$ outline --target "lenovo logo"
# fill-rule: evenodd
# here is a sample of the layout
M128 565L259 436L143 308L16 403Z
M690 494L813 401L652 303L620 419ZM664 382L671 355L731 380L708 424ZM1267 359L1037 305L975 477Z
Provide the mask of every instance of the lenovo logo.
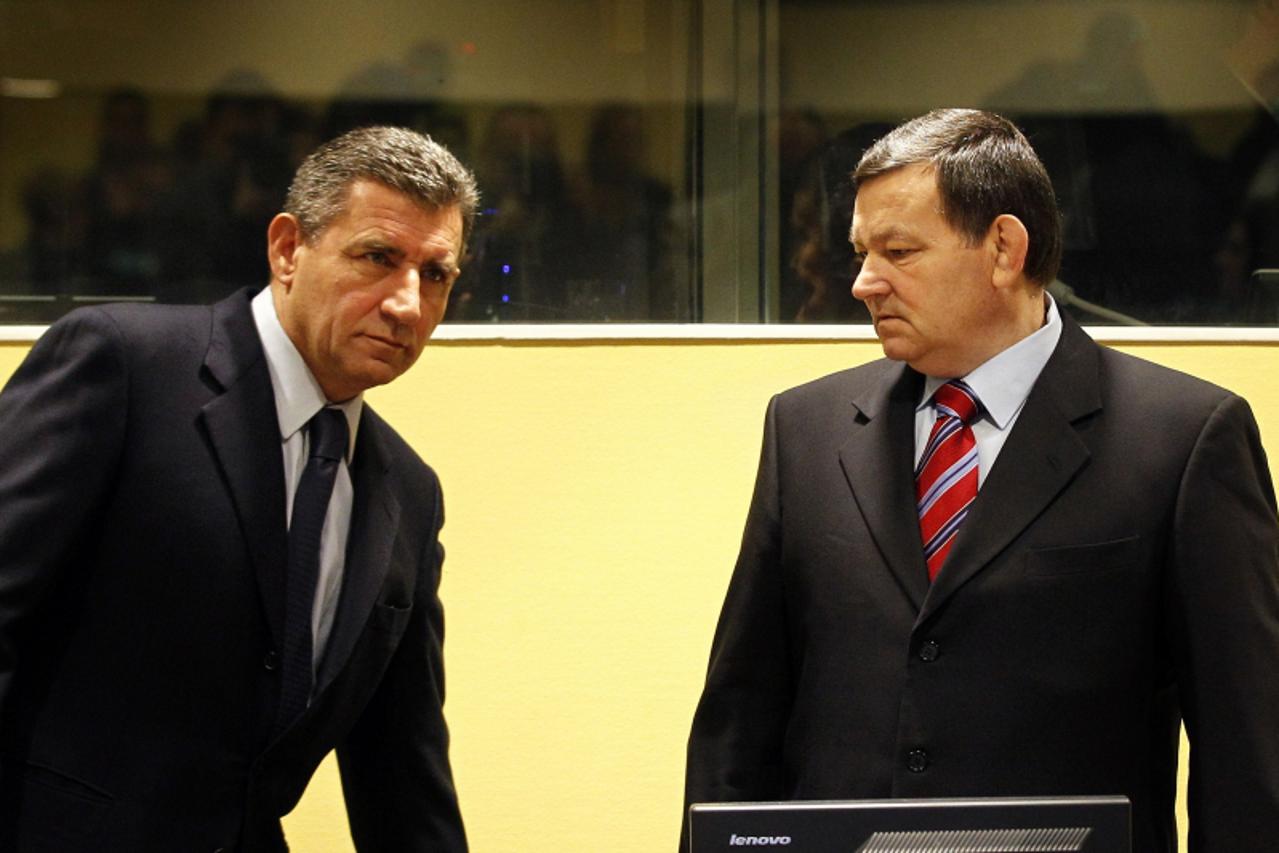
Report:
M792 840L790 836L743 836L730 833L729 846L738 846L777 847L790 845Z

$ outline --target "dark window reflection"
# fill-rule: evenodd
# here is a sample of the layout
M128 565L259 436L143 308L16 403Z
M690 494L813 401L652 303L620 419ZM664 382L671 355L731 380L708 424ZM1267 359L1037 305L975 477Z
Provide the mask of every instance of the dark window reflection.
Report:
M1275 319L1260 292L1250 293L1249 270L1241 268L1227 272L1218 262L1234 212L1240 210L1239 188L1249 180L1231 152L1217 154L1205 147L1191 129L1207 120L1237 132L1255 117L1244 112L1205 116L1171 108L1160 102L1146 72L1149 36L1140 20L1125 12L1108 12L1097 17L1077 55L1062 61L1037 63L989 98L990 107L1007 112L1026 131L1053 177L1063 215L1065 250L1060 278L1070 290L1060 288L1064 303L1092 314L1080 299L1141 321L1171 324L1269 322ZM1031 114L1004 105L1037 102L1043 106ZM1086 112L1070 108L1083 100L1090 106Z
M632 105L606 104L590 110L584 167L575 174L565 167L556 123L546 107L525 103L504 105L488 119L474 163L483 199L483 226L478 232L468 273L459 283L449 314L458 320L583 321L670 321L687 319L687 285L676 279L671 267L672 188L644 172L645 128L644 111Z
M288 182L301 157L321 139L311 110L281 98L254 72L234 72L166 139L157 135L152 122L156 99L135 88L77 99L98 109L96 156L89 170L79 174L54 166L39 168L21 184L22 208L26 216L27 239L0 269L0 322L44 322L85 301L127 298L174 302L209 301L247 284L263 285L267 277L264 236L267 223L282 205ZM21 102L7 111L17 121L23 120ZM165 109L181 111L186 104L165 101Z
M692 26L709 7L680 0L598 5L598 14L547 21L543 6L474 3L432 33L466 29L466 35L411 37L389 55L352 56L340 21L310 54L345 69L330 90L298 92L307 76L280 64L221 72L207 33L145 35L144 19L182 20L171 4L8 3L1 4L0 92L0 323L45 323L85 300L130 298L176 302L206 301L267 279L263 233L300 158L322 141L355 126L378 123L412 127L437 137L477 171L484 207L447 319L454 322L756 321L858 323L868 318L849 292L853 273L847 235L853 200L847 176L867 144L906 117L940 106L984 106L1007 114L1026 129L1054 177L1065 223L1066 253L1056 296L1084 323L1273 325L1279 318L1279 5L1268 0L1208 0L1198 3L1080 3L848 0L781 0L756 16L747 4L724 4L734 26ZM214 83L170 87L165 64L188 49L212 64ZM756 88L735 77L752 47L775 39L778 49ZM117 33L81 25L109 5L123 22ZM96 83L99 59L112 68L110 79L153 81L125 87ZM776 83L776 105L752 99ZM756 123L771 129L756 157ZM483 29L467 30L476 11L488 13Z
M783 227L780 249L783 264L780 308L783 320L814 323L869 323L869 315L862 303L851 298L850 287L855 274L848 239L855 195L849 177L864 150L892 125L866 124L829 136L825 122L817 114L807 111L784 114L780 123L779 168L779 196L783 210L789 212Z
M847 177L866 145L903 118L937 106L981 106L1007 115L1025 129L1053 178L1064 220L1065 254L1059 281L1052 288L1059 301L1086 324L1201 324L1274 325L1279 319L1279 267L1279 28L1279 8L1270 3L1223 2L1214 7L1219 32L1192 33L1161 16L1192 8L1130 3L1103 12L1085 6L1044 15L1042 26L1077 22L1083 35L1074 49L1056 50L1054 58L1033 58L1033 49L1001 38L976 69L1003 81L978 93L964 76L938 78L954 93L897 113L860 109L859 103L883 93L859 90L858 46L872 41L900 58L906 71L916 55L921 23L942 25L960 4L912 3L899 31L851 30L845 58L817 57L809 40L816 26L844 21L842 6L794 2L781 34L783 64L843 61L848 69L843 109L830 108L832 89L808 93L825 96L825 109L813 109L783 85L778 127L782 321L819 322L864 318L851 294L846 240L852 202ZM978 4L967 4L973 13L970 35L955 38L955 55L933 54L930 59L940 74L963 64L972 34L984 31ZM1168 79L1206 79L1193 99L1169 87ZM1169 60L1175 38L1198 49ZM904 102L915 93L903 88ZM1033 44L1037 34L1022 33Z
M258 71L234 71L199 104L132 89L60 96L58 107L76 113L95 111L96 155L88 169L74 170L50 162L31 169L19 187L25 239L0 255L0 323L47 322L84 301L129 299L181 302L209 302L242 286L266 283L265 228L282 205L288 182L303 156L324 140L360 125L379 123L413 127L443 141L476 171L482 189L482 210L447 318L456 322L632 322L686 320L693 302L688 265L676 270L674 245L688 239L672 223L676 187L649 173L645 158L653 141L651 114L681 114L683 105L652 107L616 102L568 105L547 103L461 104L432 97L432 82L440 78L440 53L424 43L402 63L375 62L350 77L327 103L285 98ZM6 98L1 121L26 121L49 103ZM156 131L156 112L189 116L167 134ZM669 136L683 131L677 122L664 122L658 145L677 150ZM40 151L25 151L22 160L40 163Z

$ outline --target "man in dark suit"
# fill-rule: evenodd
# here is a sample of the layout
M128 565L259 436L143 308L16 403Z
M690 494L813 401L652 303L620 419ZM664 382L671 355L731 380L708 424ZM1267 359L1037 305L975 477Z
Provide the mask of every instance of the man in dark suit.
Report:
M1050 182L1025 138L1001 117L971 110L944 110L907 122L868 149L854 174L858 192L850 237L860 263L852 294L867 304L887 358L780 393L769 405L760 469L739 557L725 601L688 747L686 802L951 796L1123 794L1132 800L1134 849L1142 853L1175 849L1174 802L1180 722L1190 734L1190 850L1273 851L1279 832L1279 570L1275 498L1255 423L1246 402L1221 388L1098 346L1046 296L1060 258L1059 226Z
M352 836L360 851L464 851L466 844L447 757L448 735L442 711L441 494L435 474L360 398L364 389L391 381L412 366L445 310L478 200L472 175L443 147L410 131L370 127L323 145L298 169L283 212L268 227L270 286L256 296L241 292L211 307L110 306L73 312L43 335L0 397L0 849L22 851L285 851L279 817L293 808L325 753L337 749ZM318 505L310 496L313 464L330 472ZM305 514L320 544L298 544Z

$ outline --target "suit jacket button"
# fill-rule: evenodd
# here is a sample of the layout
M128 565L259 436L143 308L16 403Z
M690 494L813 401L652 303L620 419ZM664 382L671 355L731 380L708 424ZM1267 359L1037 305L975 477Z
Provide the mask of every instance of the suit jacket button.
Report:
M938 644L934 641L930 640L921 645L918 654L921 661L928 662L934 662L938 657L940 652Z
M278 665L278 654L273 650L269 650L264 656L262 662L264 668L268 671L273 671L277 669Z
M921 773L925 771L929 765L929 761L927 751L920 749L916 749L909 752L907 758L907 769L913 773Z

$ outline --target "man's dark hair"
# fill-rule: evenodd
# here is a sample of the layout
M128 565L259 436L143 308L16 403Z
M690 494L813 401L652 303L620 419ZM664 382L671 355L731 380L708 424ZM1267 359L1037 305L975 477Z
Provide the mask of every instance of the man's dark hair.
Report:
M1011 122L993 113L968 109L939 109L901 124L866 150L852 176L857 185L908 165L927 164L933 168L946 222L974 245L986 236L995 217L1008 213L1020 219L1030 235L1024 270L1027 279L1046 287L1057 276L1062 254L1061 223L1052 184L1042 164L1024 135Z
M311 243L336 218L344 212L350 186L357 180L372 180L404 193L425 209L443 209L457 205L462 215L464 248L472 230L479 196L474 175L444 147L423 134L401 128L374 126L352 130L320 146L303 161L292 181L283 208L298 219L303 239Z

